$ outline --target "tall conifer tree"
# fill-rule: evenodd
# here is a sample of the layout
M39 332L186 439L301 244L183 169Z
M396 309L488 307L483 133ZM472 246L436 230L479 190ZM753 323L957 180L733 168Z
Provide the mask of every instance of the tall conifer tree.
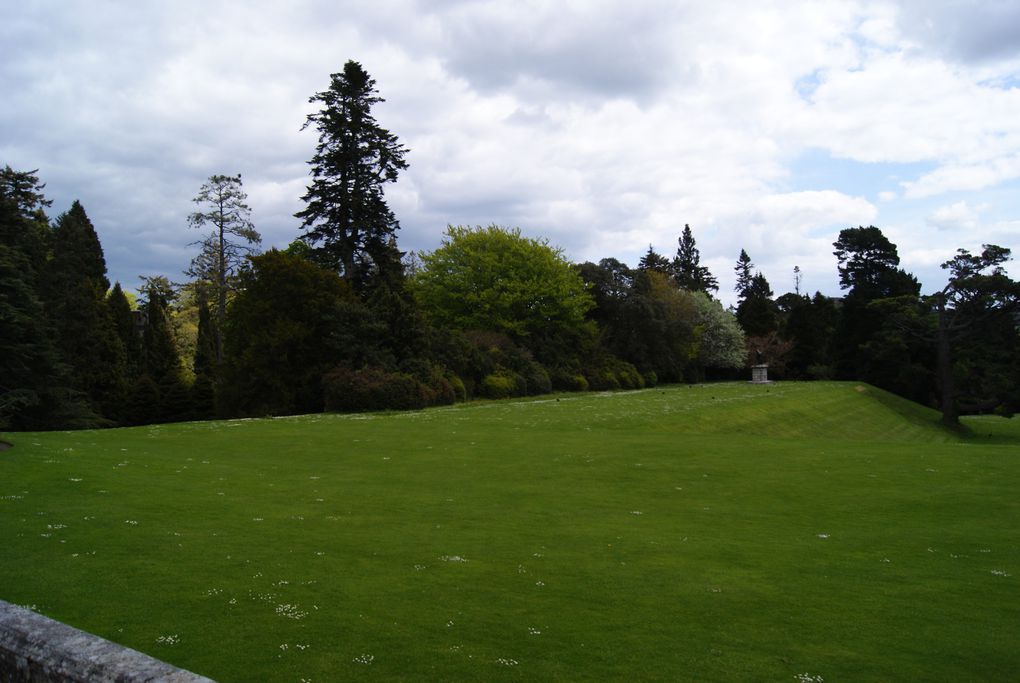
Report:
M678 240L678 247L676 255L672 263L672 272L674 279L679 287L691 291L702 291L706 293L718 291L718 283L707 267L700 265L700 252L696 247L695 241L690 225L685 225L684 229Z
M76 200L70 210L58 217L53 236L53 254L49 265L47 283L50 310L56 330L58 347L70 369L74 387L86 393L97 409L108 418L116 420L122 408L128 381L124 345L115 328L106 299L109 282L106 276L106 264L99 238L82 205Z
M213 231L200 241L201 251L193 260L187 274L200 280L213 296L215 307L214 324L211 329L214 348L214 357L217 363L222 362L222 330L225 322L228 296L233 290L234 276L246 257L257 252L262 239L250 219L251 208L246 204L247 196L243 190L241 176L212 175L201 188L199 193L192 201L202 208L188 216L189 226L195 228L212 227Z
M395 182L400 171L406 169L405 150L394 134L378 125L372 113L372 106L383 101L375 87L376 83L358 62L348 61L341 72L332 74L329 88L312 96L309 102L322 105L318 111L309 115L302 129L314 126L320 133L315 155L310 161L312 181L302 199L307 207L296 214L307 231L301 237L311 245L317 245L317 262L328 266L357 288L362 288L377 270L391 262L388 244L400 225L386 203L383 192L385 184Z
M53 341L53 328L45 309L41 288L49 250L50 228L42 208L50 205L41 192L44 186L33 172L17 172L6 165L0 173L0 428L41 429L94 426L97 417L82 399L81 395L70 388L67 370Z

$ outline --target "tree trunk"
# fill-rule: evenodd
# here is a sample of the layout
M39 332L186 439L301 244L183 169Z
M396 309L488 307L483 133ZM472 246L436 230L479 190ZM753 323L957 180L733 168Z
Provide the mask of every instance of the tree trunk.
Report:
M937 298L937 350L936 373L940 393L942 418L943 423L947 426L955 428L959 426L959 411L956 401L952 370L952 364L949 334L949 323L945 305L945 296L941 293Z
M225 243L225 223L224 210L221 203L219 226L219 244L217 282L217 308L216 323L214 332L215 350L217 367L221 366L223 361L223 346L222 331L225 323L227 294L227 271Z

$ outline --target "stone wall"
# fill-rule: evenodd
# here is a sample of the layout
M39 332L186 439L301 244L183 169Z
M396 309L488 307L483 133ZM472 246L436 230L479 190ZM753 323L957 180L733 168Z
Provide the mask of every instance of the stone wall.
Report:
M130 683L214 683L209 679L180 669L141 653L0 600L0 683L54 683L58 682L81 683L105 682Z

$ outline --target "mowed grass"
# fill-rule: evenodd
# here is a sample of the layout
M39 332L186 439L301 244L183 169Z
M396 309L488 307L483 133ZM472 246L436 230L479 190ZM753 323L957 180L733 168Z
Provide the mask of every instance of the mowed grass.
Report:
M942 430L935 413L868 387L846 383L750 385L737 383L466 405L417 412L356 416L326 415L81 432L6 434L15 447L0 454L0 597L221 681L441 680L446 681L554 680L773 681L999 681L1020 679L1020 421L980 417L963 437Z

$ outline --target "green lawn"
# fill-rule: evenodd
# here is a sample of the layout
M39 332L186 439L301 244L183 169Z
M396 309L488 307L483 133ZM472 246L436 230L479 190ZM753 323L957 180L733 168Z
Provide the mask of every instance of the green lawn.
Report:
M844 383L751 385L734 383L467 405L417 412L355 416L325 415L78 432L6 434L15 447L0 454L0 597L221 681L458 680L800 681L991 681L1020 680L1020 421L975 417L962 437L941 430L937 414L870 388Z

